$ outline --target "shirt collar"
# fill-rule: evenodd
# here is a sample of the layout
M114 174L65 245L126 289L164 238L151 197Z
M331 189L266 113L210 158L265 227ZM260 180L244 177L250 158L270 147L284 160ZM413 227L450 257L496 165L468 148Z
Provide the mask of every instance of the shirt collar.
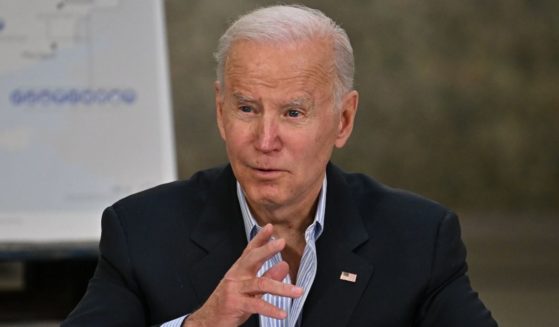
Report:
M240 206L244 224L247 240L250 241L258 232L262 227L258 225L252 214L248 205L241 186L238 180L236 184L237 190L237 195ZM323 181L313 222L307 229L306 235L312 230L313 232L314 240L318 239L322 232L323 231L326 201L327 179L325 174Z

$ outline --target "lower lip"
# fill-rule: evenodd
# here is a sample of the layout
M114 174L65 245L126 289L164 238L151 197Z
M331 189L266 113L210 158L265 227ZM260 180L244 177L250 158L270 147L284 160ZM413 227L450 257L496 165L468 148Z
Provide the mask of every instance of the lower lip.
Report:
M253 168L254 175L260 178L267 179L271 179L279 177L283 172L282 170L267 170L255 169Z

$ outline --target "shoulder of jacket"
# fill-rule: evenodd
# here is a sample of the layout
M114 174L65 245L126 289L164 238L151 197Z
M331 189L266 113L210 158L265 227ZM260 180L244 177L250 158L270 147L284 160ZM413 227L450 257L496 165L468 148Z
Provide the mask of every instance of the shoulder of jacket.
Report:
M369 176L358 173L343 173L345 179L351 191L353 198L362 214L373 213L381 213L394 219L412 219L420 217L424 220L432 220L436 223L442 219L451 211L446 207L438 202L415 193L405 190L388 186L381 183Z

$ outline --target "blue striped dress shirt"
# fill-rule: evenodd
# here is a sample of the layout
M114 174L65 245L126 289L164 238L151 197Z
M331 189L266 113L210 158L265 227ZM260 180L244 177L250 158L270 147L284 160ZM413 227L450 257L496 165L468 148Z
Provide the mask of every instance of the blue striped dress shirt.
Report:
M259 317L260 327L297 327L301 326L302 309L311 287L315 278L318 264L317 259L315 243L323 231L326 201L326 195L327 181L325 175L319 198L314 220L308 227L305 232L305 237L306 245L301 259L297 277L296 285L303 288L304 292L302 296L293 300L290 298L266 294L263 297L264 300L287 312L287 319L280 320L260 315ZM242 214L247 240L250 241L262 228L256 222L250 211L240 184L237 181L237 194ZM257 274L258 276L262 276L266 271L276 264L282 261L281 253L278 253L263 264ZM163 327L180 327L186 316L184 316L161 325ZM282 282L292 284L289 274Z

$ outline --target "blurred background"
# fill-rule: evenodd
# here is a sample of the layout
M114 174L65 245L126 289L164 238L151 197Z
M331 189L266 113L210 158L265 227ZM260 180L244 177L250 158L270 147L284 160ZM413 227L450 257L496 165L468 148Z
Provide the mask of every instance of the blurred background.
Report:
M473 284L501 326L554 326L559 315L559 133L559 2L552 0L449 1L445 0L411 1L402 0L344 1L315 0L298 2L319 9L335 20L348 32L354 48L356 67L355 87L361 93L356 127L348 145L336 153L333 161L347 170L364 172L391 186L408 189L434 199L456 210L460 214ZM213 83L215 79L213 53L217 40L228 24L238 16L256 7L274 4L278 1L193 1L167 0L166 5L179 177L186 178L199 169L225 162L224 150L215 125Z
M390 186L407 189L434 199L454 209L460 215L473 285L501 326L555 326L559 313L559 127L559 2L552 0L445 1L441 0L411 1L407 0L349 1L317 0L298 2L321 10L338 22L348 33L353 44L356 63L355 87L361 93L356 128L348 145L335 153L333 161L347 171L363 172ZM226 156L215 125L213 87L215 64L212 55L219 37L236 17L256 7L274 4L278 1L166 0L167 29L179 178L187 178L197 170L224 163ZM55 321L65 316L81 296L95 263L67 263L47 272L56 285L74 290L59 294L65 301L54 308L43 305L51 289L37 281L35 287L46 294L20 296L38 309L26 317L47 317ZM5 317L18 306L18 297L0 297L0 313ZM37 262L36 270L44 269L45 262ZM73 277L60 281L60 274Z

